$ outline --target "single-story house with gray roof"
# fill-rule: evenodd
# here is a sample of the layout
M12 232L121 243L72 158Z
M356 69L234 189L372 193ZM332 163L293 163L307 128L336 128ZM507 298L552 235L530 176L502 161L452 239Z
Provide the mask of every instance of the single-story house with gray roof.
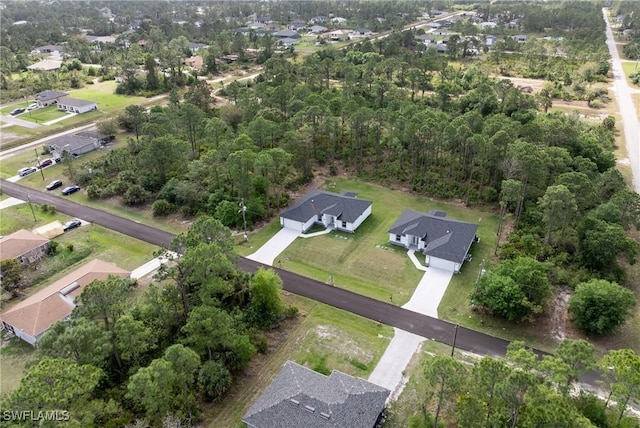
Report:
M308 193L293 205L280 214L280 222L283 227L302 232L306 232L313 224L320 224L325 227L353 233L357 228L371 213L372 201L358 199L354 193L346 192L339 194L315 189Z
M58 99L58 110L68 111L67 112L80 114L95 110L97 110L97 103L92 101L77 99L66 97Z
M335 370L328 377L291 361L287 361L280 372L263 393L252 405L241 420L251 428L334 428L338 427L359 428L373 428L379 421L390 391L360 378L354 377Z
M45 90L35 95L35 99L40 107L44 107L58 102L58 100L67 96L67 93L61 91L53 90Z
M94 150L110 142L110 138L103 134L97 132L87 131L83 131L73 134L56 137L46 142L45 146L46 146L56 159L61 158L63 152L67 151L73 155L77 156Z
M422 252L425 256L425 265L453 272L458 274L462 265L467 258L472 244L478 241L476 233L478 225L447 218L445 212L432 210L427 213L423 213L406 209L388 231L390 243L396 245Z

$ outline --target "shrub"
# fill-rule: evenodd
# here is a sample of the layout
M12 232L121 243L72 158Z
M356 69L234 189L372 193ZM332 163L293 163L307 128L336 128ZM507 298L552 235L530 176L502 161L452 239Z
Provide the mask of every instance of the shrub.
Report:
M55 255L57 252L59 244L57 241L50 241L49 245L46 251L46 254L50 256Z
M152 212L154 217L163 217L168 215L176 210L176 206L164 199L160 199L155 201L152 205Z
M70 242L66 244L66 250L70 253L72 253L74 250L74 244Z
M127 205L138 205L144 203L150 194L141 186L137 184L132 184L128 189L125 194L123 198L123 202Z

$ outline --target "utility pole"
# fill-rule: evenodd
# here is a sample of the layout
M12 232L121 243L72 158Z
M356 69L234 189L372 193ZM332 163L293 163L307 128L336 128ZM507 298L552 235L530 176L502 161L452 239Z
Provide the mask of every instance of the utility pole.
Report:
M243 231L244 241L248 241L247 229L246 218L246 212L247 208L245 204L244 203L244 198L242 198L240 204L240 212L242 213L243 221Z
M33 207L30 199L30 195L28 194L27 193L27 197L30 208L33 216L34 222L36 222L37 221Z
M472 296L472 304L475 304L475 300L478 286L481 276L486 272L484 268L485 260L483 258L479 266L479 272L475 283L474 290Z
M453 358L456 345L457 336L459 325L457 324L455 324L454 336L453 343L451 351L451 358L452 356Z
M40 170L42 177L43 181L45 181L45 178L42 167L41 166L39 157L38 153L37 148L34 148L34 152L35 151L38 168Z

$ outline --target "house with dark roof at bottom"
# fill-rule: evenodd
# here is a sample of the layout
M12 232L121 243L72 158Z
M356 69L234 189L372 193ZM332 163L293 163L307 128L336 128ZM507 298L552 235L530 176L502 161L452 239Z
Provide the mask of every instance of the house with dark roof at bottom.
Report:
M0 314L0 324L4 330L9 331L33 346L50 327L58 321L69 318L76 305L75 300L82 292L86 286L96 280L105 280L112 276L122 278L128 278L131 273L110 263L94 259L60 279L22 301L12 306Z
M38 261L45 255L50 243L48 239L26 230L22 229L0 238L0 260L17 259L23 266Z
M406 209L388 231L390 243L410 249L422 252L425 256L425 265L459 274L462 264L470 257L469 252L472 244L479 241L476 234L478 225L447 218L445 212L432 210L427 213L423 213Z
M67 96L67 93L55 90L46 90L35 95L35 99L39 106L44 107L58 102L58 100L62 98Z
M354 232L357 228L371 213L372 201L358 199L356 193L346 192L339 194L315 189L308 193L293 205L280 214L280 223L284 227L305 233L313 224L319 224L325 227L348 232Z
M281 371L263 393L253 404L242 419L250 428L373 428L378 423L390 391L360 378L354 377L335 370L328 377L291 361L287 361Z

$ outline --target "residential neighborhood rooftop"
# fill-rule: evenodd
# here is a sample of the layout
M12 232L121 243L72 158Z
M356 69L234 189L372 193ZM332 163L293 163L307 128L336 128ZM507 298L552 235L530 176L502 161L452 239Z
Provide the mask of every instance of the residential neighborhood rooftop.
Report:
M328 377L291 361L287 361L281 371L246 413L243 420L249 427L264 428L333 428L341 427L356 428L373 428L391 391L360 378L354 377L335 370Z
M9 235L5 236L0 239L0 260L4 260L18 257L40 246L49 241L48 239L26 230L22 229Z
M371 201L356 198L354 193L348 192L341 194L314 189L303 197L296 203L282 213L280 217L298 221L306 221L313 216L319 214L325 214L334 216L340 220L351 223L356 221L368 207L372 205Z

